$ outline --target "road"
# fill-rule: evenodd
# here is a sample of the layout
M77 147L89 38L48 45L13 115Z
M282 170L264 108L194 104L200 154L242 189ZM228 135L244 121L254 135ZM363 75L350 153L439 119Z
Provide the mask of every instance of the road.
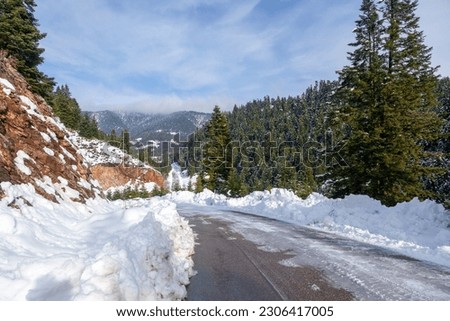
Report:
M196 252L194 256L194 267L197 273L191 280L188 290L187 300L215 300L222 301L233 300L271 301L286 300L433 300L450 300L450 269L413 259L388 250L320 231L248 214L209 207L199 207L191 205L178 205L179 212L188 219L197 237Z

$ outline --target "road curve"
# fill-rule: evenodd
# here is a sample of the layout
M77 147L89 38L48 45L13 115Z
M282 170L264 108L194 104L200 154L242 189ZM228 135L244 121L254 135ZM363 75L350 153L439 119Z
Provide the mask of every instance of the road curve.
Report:
M179 206L179 212L188 219L197 237L196 252L194 256L194 267L197 273L191 280L188 290L187 300L198 301L225 301L236 300L243 301L314 300L318 301L359 300L450 300L450 269L421 262L377 247L318 231L252 215L211 208L211 214L207 214L207 209L193 206Z

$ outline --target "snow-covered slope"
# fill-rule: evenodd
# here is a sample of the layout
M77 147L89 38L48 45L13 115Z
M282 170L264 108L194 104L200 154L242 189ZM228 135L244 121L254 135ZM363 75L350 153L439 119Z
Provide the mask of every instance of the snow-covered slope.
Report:
M87 165L81 156L77 154L77 148L68 140L69 132L54 114L51 108L43 98L30 91L27 83L23 76L15 69L15 65L4 51L0 51L0 182L10 182L14 184L31 184L37 192L53 202L57 202L69 198L80 201L95 197L100 192L90 173Z
M125 153L119 148L115 147L104 141L93 139L87 139L72 131L68 138L77 148L77 153L83 157L87 164L94 166L100 164L119 164L123 163L127 166L137 166L144 167L145 164Z
M89 200L84 204L72 201L53 203L37 194L31 185L12 185L8 183L1 183L2 189L6 195L0 202L0 300L182 300L186 294L185 286L189 281L193 264L191 257L194 246L194 236L187 222L179 216L173 203L157 198L153 200L110 203L101 199Z
M210 118L211 114L191 111L183 111L167 114L151 114L132 112L104 111L98 112L89 112L88 114L97 121L101 130L109 134L113 129L118 136L124 129L128 130L132 139L142 138L143 142L146 143L150 140L165 141L170 141L176 133L180 133L183 139L188 135L194 132L198 128L203 126Z
M116 182L120 177L126 184L132 178L145 182L162 175L151 169L136 163L120 151L101 142L84 140L69 131L54 115L51 108L43 98L29 91L27 82L17 71L5 52L0 51L0 300L172 300L183 299L187 293L185 287L192 273L193 233L187 222L178 215L175 205L167 200L155 199L138 202L108 202L101 197L100 188L93 174L94 164L107 163L111 165L103 170ZM96 166L97 173L103 169Z
M178 203L192 203L207 206L217 206L230 208L248 213L269 217L297 224L304 225L340 234L355 239L391 249L410 256L450 267L450 213L441 205L429 200L422 202L416 199L393 207L386 207L379 202L368 197L352 195L342 199L330 199L318 194L312 194L307 199L303 200L290 191L279 189L275 189L271 191L255 192L243 198L233 199L220 195L215 194L207 190L199 194L188 192L177 192L167 196L167 198Z

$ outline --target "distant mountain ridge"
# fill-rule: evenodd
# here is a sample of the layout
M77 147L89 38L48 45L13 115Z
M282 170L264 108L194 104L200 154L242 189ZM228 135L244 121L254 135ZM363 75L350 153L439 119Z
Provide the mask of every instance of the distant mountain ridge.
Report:
M183 138L194 132L198 128L203 127L210 118L211 114L192 111L183 111L166 114L152 114L133 112L121 112L105 110L97 112L87 112L90 116L96 120L100 129L109 135L113 129L119 134L126 129L129 131L131 139L135 140L140 138L144 141L154 140L161 141L170 140L176 133L180 133Z

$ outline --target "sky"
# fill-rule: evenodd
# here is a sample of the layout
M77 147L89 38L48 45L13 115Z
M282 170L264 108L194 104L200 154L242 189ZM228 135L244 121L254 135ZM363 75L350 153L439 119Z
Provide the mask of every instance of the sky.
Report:
M36 0L37 5L35 15L40 25L39 30L48 34L39 45L45 49L44 56L45 61L39 68L61 85L66 83L83 110L95 111L102 110L134 111L154 113L163 113L185 110L209 112L217 105L226 110L266 96L274 97L297 96L317 80L337 80L336 71L347 64L348 43L354 40L353 31L362 0L106 0ZM441 66L439 74L450 77L450 38L447 33L450 28L450 0L420 0L417 15L421 18L420 27L426 37L426 45L433 47L433 64Z

